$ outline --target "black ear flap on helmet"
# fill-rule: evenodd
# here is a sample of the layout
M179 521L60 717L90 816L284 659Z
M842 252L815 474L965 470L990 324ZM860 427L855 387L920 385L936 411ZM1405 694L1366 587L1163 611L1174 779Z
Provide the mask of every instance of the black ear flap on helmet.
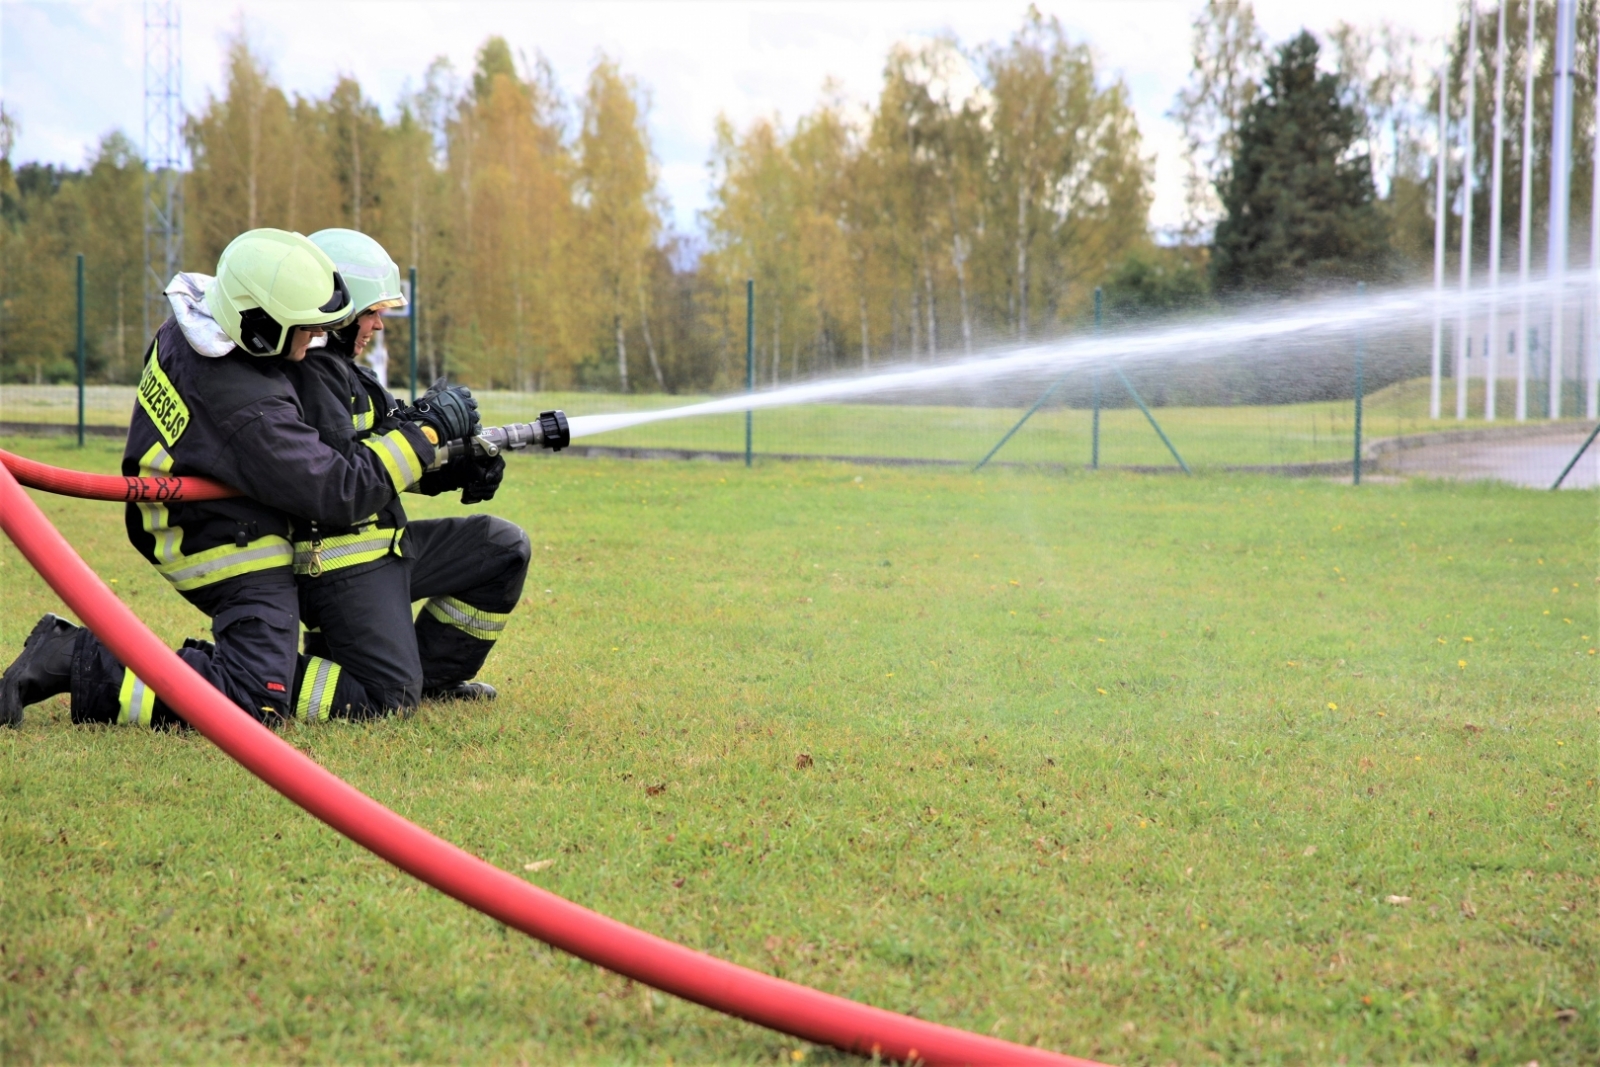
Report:
M250 308L240 314L240 331L244 348L253 355L268 356L276 354L281 351L284 327L263 308ZM329 300L317 310L331 315L346 311L351 303L350 292L339 272L332 273L333 291Z
M252 355L261 356L269 356L279 352L284 328L266 310L259 308L252 308L242 312L240 316L240 330L243 347Z

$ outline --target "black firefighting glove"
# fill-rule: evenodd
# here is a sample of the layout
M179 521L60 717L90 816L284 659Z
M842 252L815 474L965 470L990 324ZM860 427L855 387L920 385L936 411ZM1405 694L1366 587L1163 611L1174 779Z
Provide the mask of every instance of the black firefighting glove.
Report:
M461 503L470 505L491 500L503 479L505 462L503 456L490 457L475 454L459 458L425 474L415 487L415 491L425 496L436 496L456 490L462 490Z
M503 455L487 456L474 455L461 461L461 465L470 471L462 487L461 504L470 505L492 500L504 476L505 462Z
M455 490L464 489L474 475L472 469L474 465L471 459L463 458L426 472L416 485L413 491L426 496L437 496Z
M468 388L460 386L444 386L441 380L428 390L405 414L408 419L432 428L438 437L437 444L470 438L481 431L477 402Z

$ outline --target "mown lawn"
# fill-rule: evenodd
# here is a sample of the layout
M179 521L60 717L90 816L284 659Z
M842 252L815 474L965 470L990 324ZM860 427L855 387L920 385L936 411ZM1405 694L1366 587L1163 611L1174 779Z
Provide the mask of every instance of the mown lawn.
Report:
M431 705L410 721L289 731L293 744L408 817L498 864L606 914L756 968L945 1023L1119 1063L1593 1063L1600 1050L1600 864L1597 859L1595 496L1454 485L1349 485L1255 477L868 470L829 465L638 464L518 455L494 509L526 526L536 549L525 603L485 673L503 695L491 706ZM0 741L0 1062L158 1061L835 1062L844 1058L653 993L511 933L360 852L249 777L198 736L72 727L58 699ZM201 633L203 622L127 547L116 505L47 499L46 510L133 608L169 640ZM59 603L4 542L0 655L8 662L37 615ZM13 440L0 445L64 464L113 468L115 445ZM450 514L453 502L417 501L414 515Z

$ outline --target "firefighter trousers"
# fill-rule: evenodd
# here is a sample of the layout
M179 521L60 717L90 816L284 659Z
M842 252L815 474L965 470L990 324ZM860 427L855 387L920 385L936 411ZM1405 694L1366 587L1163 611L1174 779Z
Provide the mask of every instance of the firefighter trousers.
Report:
M361 684L376 705L406 714L416 707L424 690L446 687L474 678L520 599L530 559L528 535L513 523L491 515L478 515L412 522L406 527L400 556L386 556L378 565L347 576L334 572L315 579L301 578L300 611L308 629L306 652L334 662ZM413 602L424 601L413 622Z
M312 722L332 717L363 718L384 712L369 699L363 687L337 664L319 657L297 655L298 613L296 582L287 569L238 576L182 594L212 620L213 642L188 640L176 654L223 694L260 721L275 726L291 718ZM146 684L124 666L86 627L76 637L71 680L71 717L77 723L117 723L165 727L182 721Z

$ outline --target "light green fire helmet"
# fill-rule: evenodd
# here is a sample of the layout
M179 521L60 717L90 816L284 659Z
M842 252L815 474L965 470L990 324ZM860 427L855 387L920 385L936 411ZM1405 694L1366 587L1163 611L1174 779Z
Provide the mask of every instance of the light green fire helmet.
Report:
M226 334L247 354L264 357L281 355L293 326L328 328L350 315L351 294L331 259L303 234L263 227L243 233L230 242L219 258L215 280L206 293L206 306Z
M341 228L327 228L312 234L309 239L329 256L349 287L352 297L351 310L347 322L368 311L404 307L407 303L407 297L402 287L399 268L381 245L373 238L356 230Z

